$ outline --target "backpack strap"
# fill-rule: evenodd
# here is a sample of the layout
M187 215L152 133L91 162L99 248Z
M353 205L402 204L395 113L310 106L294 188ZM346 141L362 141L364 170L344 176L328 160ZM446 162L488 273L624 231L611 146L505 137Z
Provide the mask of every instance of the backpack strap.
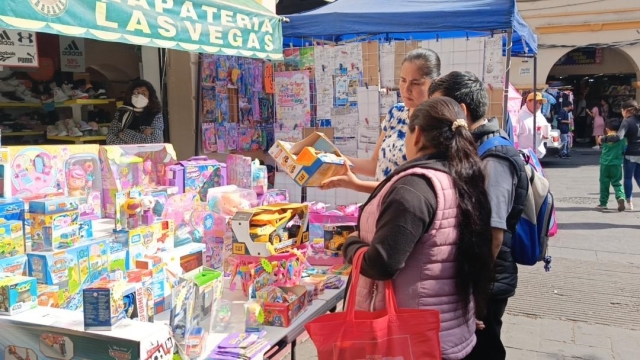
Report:
M495 147L500 146L513 146L513 143L509 140L505 138L502 136L494 136L482 143L478 149L478 153L481 158L488 150L489 150Z

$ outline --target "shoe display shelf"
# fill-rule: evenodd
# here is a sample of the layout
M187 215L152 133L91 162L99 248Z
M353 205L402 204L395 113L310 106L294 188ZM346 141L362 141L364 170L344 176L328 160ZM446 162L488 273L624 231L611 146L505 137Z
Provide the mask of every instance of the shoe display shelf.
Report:
M53 103L56 108L71 107L72 111L73 118L76 122L82 120L82 106L107 105L111 103L115 102L115 99L74 99L61 102ZM22 103L18 102L8 102L0 103L0 108L42 108L44 104L42 103L32 103L26 102Z
M102 143L106 142L106 136L98 135L100 136L83 136L79 137L73 136L54 136L48 135L47 138L49 140L53 140L63 142L68 142L76 144L98 143Z

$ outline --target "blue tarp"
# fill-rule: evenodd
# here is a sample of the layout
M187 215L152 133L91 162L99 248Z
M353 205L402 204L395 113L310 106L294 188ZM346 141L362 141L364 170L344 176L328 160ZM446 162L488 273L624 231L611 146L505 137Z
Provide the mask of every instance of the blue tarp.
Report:
M425 40L441 38L453 38L485 36L490 33L498 33L514 29L512 55L533 54L537 52L537 38L517 11L515 0L368 0L338 0L315 10L287 16L290 22L283 24L284 47L294 46L298 47L316 40L325 40L337 42L350 41L360 38L383 41L400 40Z

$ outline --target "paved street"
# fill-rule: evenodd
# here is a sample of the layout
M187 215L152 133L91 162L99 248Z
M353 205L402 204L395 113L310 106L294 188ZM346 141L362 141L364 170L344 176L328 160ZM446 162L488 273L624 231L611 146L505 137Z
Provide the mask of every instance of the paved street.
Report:
M517 295L509 303L503 332L509 360L583 359L588 360L640 360L640 237L640 211L620 213L613 211L602 213L595 211L598 195L598 152L590 149L576 149L571 160L548 159L544 165L555 195L560 231L552 240L550 253L553 257L552 271L546 274L542 266L528 268L520 267L520 281ZM298 345L297 359L317 359L313 344L307 340ZM640 209L640 194L636 208ZM613 197L610 206L614 207Z

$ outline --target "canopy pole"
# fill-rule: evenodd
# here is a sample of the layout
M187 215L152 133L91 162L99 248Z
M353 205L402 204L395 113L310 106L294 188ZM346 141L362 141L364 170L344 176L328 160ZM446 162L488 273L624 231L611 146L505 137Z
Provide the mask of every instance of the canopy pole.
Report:
M538 141L537 126L537 99L536 95L537 89L537 54L534 54L533 61L534 65L533 66L533 96L534 100L533 105L533 143L535 147L534 151L537 151L538 146L537 141Z
M513 34L513 30L509 29L507 32L506 60L505 83L503 89L503 107L502 128L506 129L508 114L509 93L510 87L510 80L511 60L512 38Z

